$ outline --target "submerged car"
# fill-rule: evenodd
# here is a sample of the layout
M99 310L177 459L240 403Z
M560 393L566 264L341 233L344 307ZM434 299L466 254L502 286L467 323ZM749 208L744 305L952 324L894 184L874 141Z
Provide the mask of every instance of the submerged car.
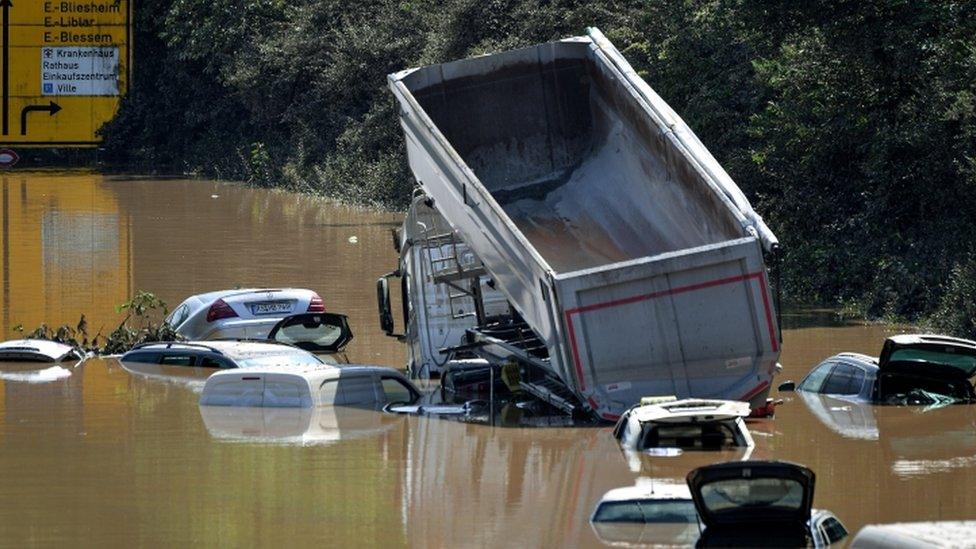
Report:
M888 404L932 404L976 401L976 394L970 380L976 373L976 342L968 340L938 335L898 335L886 339L881 354L877 359L857 353L843 353L830 357L813 368L798 385L790 381L780 385L782 391L793 390L832 395L860 401Z
M590 519L592 527L598 538L605 543L646 544L658 546L691 545L698 539L700 531L698 515L688 485L668 479L648 479L640 478L634 486L616 488L607 492L596 505Z
M325 363L322 358L294 346L271 342L239 341L210 341L206 342L164 342L140 344L119 358L124 369L135 374L178 381L206 379L219 370L273 366L319 366Z
M714 464L698 468L689 473L686 480L696 509L704 528L697 545L701 547L826 547L846 537L848 532L838 518L828 511L812 509L815 475L810 469L793 463L774 461L744 461Z
M672 397L644 399L643 403L623 412L613 431L614 436L626 450L645 451L657 448L707 449L720 449L734 447L752 447L754 442L743 420L750 415L750 405L744 402L721 400L689 399L677 400Z
M377 409L392 403L414 404L420 397L420 393L402 373L389 367L361 365L333 366L320 364L301 367L280 367L274 366L222 371L215 373L207 379L199 402L201 406L308 408L323 406L345 406L371 408Z
M976 521L931 521L868 525L863 527L852 540L850 547L854 549L883 549L937 547L972 547L976 538Z
M268 335L269 339L261 341L240 340L173 342L160 342L137 345L121 357L120 361L128 370L147 375L206 378L218 369L245 368L257 366L282 365L303 366L347 362L347 358L341 352L353 337L346 316L332 313L305 313L284 318L272 327Z
M191 296L174 309L165 321L180 335L191 340L205 340L233 338L265 339L275 325L285 317L302 313L325 313L325 307L322 298L314 291L307 289L284 288L280 289L242 289L218 291Z
M0 343L0 361L9 362L57 362L75 360L82 358L81 354L72 346L48 340L36 339L19 339Z

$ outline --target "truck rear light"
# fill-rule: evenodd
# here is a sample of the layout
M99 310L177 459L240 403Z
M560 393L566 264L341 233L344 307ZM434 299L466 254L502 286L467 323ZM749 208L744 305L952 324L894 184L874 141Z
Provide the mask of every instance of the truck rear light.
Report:
M206 318L207 322L212 322L216 320L227 318L238 317L237 313L224 301L222 299L218 299L212 304L208 310Z
M324 301L322 299L317 293L313 293L309 304L306 312L311 313L325 313Z

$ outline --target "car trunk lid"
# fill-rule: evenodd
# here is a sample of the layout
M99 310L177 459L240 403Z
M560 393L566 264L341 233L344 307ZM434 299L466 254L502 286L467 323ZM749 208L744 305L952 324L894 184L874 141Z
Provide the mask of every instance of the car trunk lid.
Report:
M976 375L976 342L944 336L926 335L899 335L886 339L879 361L879 371L883 374L904 374L927 377L953 379L968 379Z
M689 473L687 480L697 510L707 529L731 527L741 528L744 524L762 526L773 526L785 529L804 529L811 515L815 478L814 473L808 468L787 462L769 461L743 461L714 464L696 469Z
M345 315L330 313L305 313L286 317L277 323L269 332L268 339L293 345L307 351L314 353L338 353L354 338Z

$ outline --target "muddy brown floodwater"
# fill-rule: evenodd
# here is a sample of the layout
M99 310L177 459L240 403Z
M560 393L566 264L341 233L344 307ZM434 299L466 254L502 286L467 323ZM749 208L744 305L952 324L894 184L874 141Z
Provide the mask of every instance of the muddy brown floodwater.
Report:
M249 415L199 409L198 386L132 376L110 358L62 369L0 364L0 540L11 545L62 545L81 540L90 545L274 545L283 540L302 545L467 546L592 546L602 544L587 518L604 491L638 482L678 482L695 465L743 457L738 453L703 453L625 461L606 428L504 428L335 408L313 411L255 410ZM73 323L85 311L92 332L119 322L115 307L138 289L153 291L172 305L192 293L240 285L309 287L318 290L330 310L349 314L356 337L349 352L354 361L403 366L404 349L379 331L375 317L374 279L396 266L390 233L400 215L340 207L312 198L206 181L163 180L78 173L12 173L2 174L2 331L9 338L14 325ZM789 396L774 420L751 424L757 444L751 457L785 459L805 464L817 473L816 507L833 510L853 532L871 522L976 518L976 415L969 405L940 409L861 407L842 402ZM806 312L784 315L783 378L799 379L816 361L843 350L876 354L883 338L899 328L836 321L835 314ZM648 540L664 531L608 533Z

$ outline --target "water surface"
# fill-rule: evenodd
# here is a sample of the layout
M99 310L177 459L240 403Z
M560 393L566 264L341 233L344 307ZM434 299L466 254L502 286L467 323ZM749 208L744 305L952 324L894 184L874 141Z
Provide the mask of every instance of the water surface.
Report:
M467 546L599 546L602 542L587 521L594 504L606 490L638 482L679 482L692 467L744 456L740 451L625 460L606 427L506 428L340 409L306 412L261 410L243 414L211 413L196 406L198 386L133 376L109 358L45 373L49 365L0 365L0 539L12 545L64 545L80 539L91 545L279 545L283 539L302 545ZM404 348L378 331L373 281L396 266L389 230L399 222L398 214L339 207L322 200L213 182L14 172L0 176L2 184L2 329L7 335L16 324L74 323L84 311L92 331L119 322L115 307L138 288L155 292L173 305L189 294L236 285L312 287L322 295L329 310L349 314L356 337L349 351L355 361L403 366ZM757 444L751 457L784 459L806 464L817 473L816 507L833 510L852 531L873 522L976 518L976 414L966 405L925 412L920 408L858 407L843 402L789 396L774 420L751 424ZM817 361L840 350L877 354L882 340L898 328L838 321L831 312L785 315L782 379L798 379Z

